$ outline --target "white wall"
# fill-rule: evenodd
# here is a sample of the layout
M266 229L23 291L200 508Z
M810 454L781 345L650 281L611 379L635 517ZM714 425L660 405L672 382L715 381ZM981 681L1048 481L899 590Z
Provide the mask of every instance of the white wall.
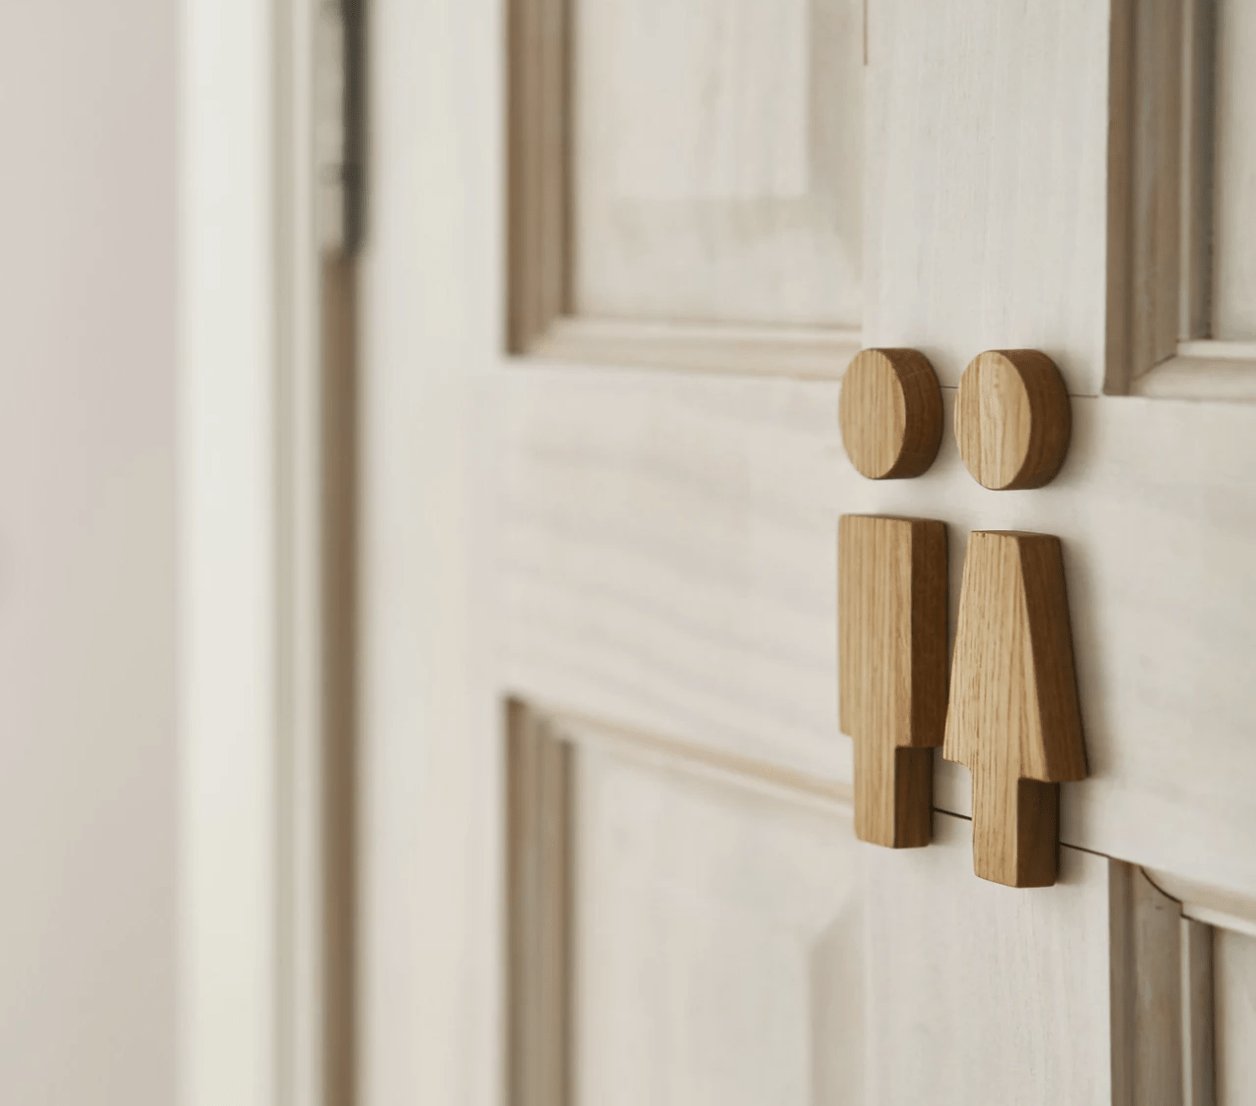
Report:
M36 1106L86 1104L167 1105L174 1095L175 909L175 502L174 498L175 34L174 0L40 0L6 5L0 41L0 399L0 1102Z

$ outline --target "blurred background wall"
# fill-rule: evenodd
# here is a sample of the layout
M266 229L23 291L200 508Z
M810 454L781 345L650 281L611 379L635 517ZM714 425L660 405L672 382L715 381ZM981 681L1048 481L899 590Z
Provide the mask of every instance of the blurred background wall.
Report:
M0 196L0 1102L46 1106L74 1103L170 1104L175 1083L175 571L174 426L176 133L175 0L41 0L6 4L0 46L0 131L4 172Z

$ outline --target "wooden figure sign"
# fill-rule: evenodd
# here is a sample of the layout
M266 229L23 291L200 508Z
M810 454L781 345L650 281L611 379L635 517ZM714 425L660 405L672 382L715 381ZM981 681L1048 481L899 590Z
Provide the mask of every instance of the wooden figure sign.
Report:
M964 566L943 756L966 765L972 773L974 871L983 878L1016 887L1049 886L1057 876L1059 782L1085 779L1086 768L1060 543L1054 536L1017 532L976 531L971 534Z
M1061 550L1057 537L1021 532L973 531L965 560L949 698L946 694L946 526L935 520L843 515L839 528L840 727L855 740L855 833L864 840L892 847L923 846L931 838L932 746L942 744L944 757L966 764L972 773L974 870L983 878L1017 887L1050 886L1057 876L1059 782L1085 778L1086 770ZM1052 361L1035 350L985 352L971 363L962 378L954 415L961 454L974 478L991 490L1041 487L1063 464L1071 429L1067 392ZM920 353L908 350L865 350L856 358L843 385L841 421L844 442L856 469L873 480L920 475L937 450L940 398L932 368Z
M931 520L843 515L839 524L839 584L840 726L854 738L855 826L859 839L893 848L928 845L931 836L933 748L942 743L946 693L946 536L944 523Z
M927 845L931 837L933 748L942 743L946 690L947 564L945 524L933 520L843 515L839 525L839 581L840 725L855 741L855 825L858 838L891 848ZM843 381L840 416L844 445L856 469L871 479L909 478L925 472L936 455L942 431L942 401L936 376L928 360L915 350L865 350L854 359Z

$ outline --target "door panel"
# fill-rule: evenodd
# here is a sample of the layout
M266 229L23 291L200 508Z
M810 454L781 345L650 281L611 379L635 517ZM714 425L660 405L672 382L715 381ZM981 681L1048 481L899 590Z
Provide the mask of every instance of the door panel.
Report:
M705 0L680 5L661 0L590 0L574 4L572 207L571 313L578 316L858 327L860 310L863 15L862 0Z
M745 0L678 5L605 0L510 0L508 21L507 346L511 352L584 364L614 362L707 370L827 375L858 348L861 295L864 17L861 0Z
M1063 841L1256 897L1250 841L1256 838L1256 814L1247 780L1256 779L1256 745L1247 739L1252 711L1247 673L1256 600L1256 493L1246 475L1253 411L1243 406L1075 398L1073 445L1062 474L1047 489L991 494L970 479L949 434L932 469L919 479L878 483L861 479L842 454L836 424L837 384L532 370L505 383L505 555L507 671L512 688L545 702L836 781L851 782L851 744L836 733L836 519L843 511L942 518L949 527L952 615L969 529L1026 528L1062 537L1091 778L1063 791ZM936 801L943 810L970 813L967 770L940 761Z
M931 1101L1210 1102L1214 1053L1221 1102L1244 1095L1245 937L1256 917L1249 659L1256 650L1256 406L1102 394L1105 390L1227 398L1250 386L1240 346L1177 324L1197 307L1199 239L1181 161L1208 129L1171 127L1139 90L1149 80L1161 104L1192 88L1176 30L1200 12L1182 2L1011 6L988 0L869 0L857 83L847 7L834 1L789 7L759 34L759 5L624 5L606 0L416 5L380 0L376 23L376 192L368 273L364 566L367 864L366 1077L374 1101L541 1105L611 1101ZM968 772L938 761L934 845L902 855L856 844L850 836L851 740L837 729L836 524L841 513L907 514L946 522L953 611L969 530L1022 528L1062 538L1090 779L1062 787L1062 883L1026 892L982 884L971 873ZM990 493L968 477L948 428L936 464L921 478L880 483L859 478L844 455L836 418L842 371L858 343L920 347L939 371L949 428L955 385L970 357L993 346L1038 346L1058 360L1072 393L1072 449L1057 480L1037 491ZM865 105L859 254L848 248L852 202L796 256L775 235L803 182L835 205L856 189L812 172L854 133L844 113L859 83ZM541 735L521 776L517 725L501 725L504 700ZM810 97L833 81L835 130L817 140ZM744 104L751 89L781 120L777 135ZM1232 367L1210 377L1199 342ZM632 36L659 36L659 62ZM829 51L849 68L820 73Z
M1210 964L1194 964L1190 924L1182 919L1180 904L1156 888L1137 868L1079 849L1061 847L1059 881L1048 895L1007 895L1003 887L971 878L971 821L939 812L934 819L934 841L930 848L899 853L865 847L868 1015L871 1039L869 1103L1040 1102L1170 1104L1184 1101L1184 1057L1211 1044L1211 1011L1193 1021L1187 1012L1211 999Z
M705 773L699 761L678 767L662 757L585 742L576 753L573 830L574 996L573 1064L576 1102L626 1106L648 1102L668 1106L853 1103L862 1101L863 1029L863 922L856 853L848 809L833 809L810 796L765 788L730 773Z
M1002 0L875 0L869 4L867 85L867 177L864 345L917 347L931 357L943 386L955 387L967 361L985 349L1033 347L1053 357L1074 395L1096 395L1103 389L1106 341L1108 108L1111 17L1105 4L1078 0L1021 6L1013 14Z
M1131 866L1082 850L1062 848L1060 881L1050 894L1022 895L972 877L970 820L938 813L931 848L893 852L854 840L849 789L824 791L763 765L730 762L697 748L514 706L509 731L512 1102L596 1103L963 1103L985 1101L1158 1104L1182 1101L1190 1055L1211 1055L1211 936L1203 946L1178 904ZM1246 1026L1246 967L1240 947L1218 963L1219 1005L1239 1004L1226 1023L1230 1048Z

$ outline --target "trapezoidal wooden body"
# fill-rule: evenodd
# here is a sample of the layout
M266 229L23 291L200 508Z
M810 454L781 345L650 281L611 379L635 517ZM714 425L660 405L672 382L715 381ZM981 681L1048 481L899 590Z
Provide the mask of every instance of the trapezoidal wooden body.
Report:
M965 764L972 771L974 871L983 878L1015 887L1048 886L1057 880L1059 782L1084 779L1086 766L1060 541L1053 536L1023 532L973 531L970 536L964 567L943 748L945 758Z

